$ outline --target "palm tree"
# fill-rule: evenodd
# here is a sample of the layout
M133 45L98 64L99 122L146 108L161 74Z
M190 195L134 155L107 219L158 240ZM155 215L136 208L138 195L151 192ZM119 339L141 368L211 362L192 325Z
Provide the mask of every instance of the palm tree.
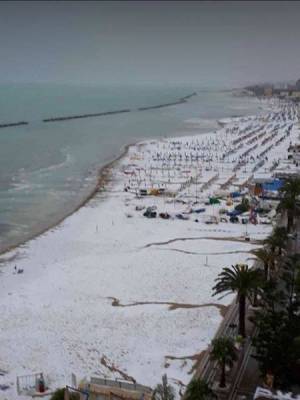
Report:
M282 277L281 275L282 280L285 284L285 292L287 296L287 303L286 305L290 319L293 315L299 311L300 301L299 297L298 288L300 273L300 254L294 254L287 257L284 262L282 268Z
M277 241L278 242L277 246L279 249L279 255L281 255L281 250L286 248L286 247L288 240L288 233L286 227L282 226L276 226L273 231L273 235Z
M184 396L185 400L212 400L217 398L216 394L215 394L207 383L207 382L202 379L198 378L193 378L187 386L187 388Z
M155 400L174 400L175 398L175 392L174 388L170 385L168 383L167 376L165 373L162 377L162 384L158 384L155 388L152 395L152 399Z
M275 227L272 233L264 242L267 246L268 244L274 254L277 247L278 250L278 255L282 256L282 249L285 249L287 244L288 238L288 233L286 228L281 226L282 227Z
M237 293L237 300L239 303L239 326L238 333L243 337L245 337L245 316L246 298L251 299L260 282L260 274L258 270L249 269L248 265L244 264L237 264L231 268L224 268L222 272L218 276L216 280L217 284L213 287L214 295L224 293L223 297L230 293Z
M275 257L273 253L269 251L266 247L261 248L255 249L251 252L255 255L256 259L260 261L263 265L264 271L264 275L266 281L269 277L269 272L270 268L274 267L274 265Z
M226 366L232 367L233 363L237 360L237 355L233 340L228 337L220 337L212 340L212 349L210 355L211 359L217 362L221 369L221 373L219 385L222 388L226 387Z
M285 210L287 213L287 231L290 232L294 224L294 219L297 213L298 209L296 202L297 198L300 194L300 178L291 178L286 180L284 184L280 190L283 195L279 207L279 209Z

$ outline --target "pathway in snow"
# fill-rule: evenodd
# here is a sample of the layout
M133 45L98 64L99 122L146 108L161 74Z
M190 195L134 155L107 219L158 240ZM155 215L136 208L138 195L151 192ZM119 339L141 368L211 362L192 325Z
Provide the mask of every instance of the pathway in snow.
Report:
M126 304L122 304L119 299L118 299L114 297L107 297L112 300L112 306L119 307L129 307L145 305L169 305L168 309L170 310L185 309L200 308L211 307L216 307L219 311L222 317L224 317L228 308L227 306L221 304L215 303L193 304L181 303L173 302L151 301L135 301L131 303Z

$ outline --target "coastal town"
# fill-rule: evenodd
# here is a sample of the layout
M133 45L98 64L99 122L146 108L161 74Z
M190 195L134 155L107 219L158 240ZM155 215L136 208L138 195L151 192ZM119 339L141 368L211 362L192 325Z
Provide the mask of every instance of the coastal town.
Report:
M6 363L1 371L0 388L4 399L35 397L54 398L59 395L66 399L144 399L201 398L200 390L219 399L289 399L274 391L278 383L298 380L297 359L289 361L290 375L284 376L288 364L280 360L271 338L269 348L263 347L261 338L262 316L271 302L279 314L283 303L288 312L290 324L289 341L296 337L297 327L293 317L298 318L298 278L297 200L300 193L300 115L298 98L290 88L286 96L273 94L264 89L260 98L260 114L220 119L218 130L204 134L144 141L129 146L125 155L102 171L106 178L101 181L96 195L89 203L58 226L23 246L0 256L0 260L6 267L2 274L1 289L3 293L1 312L6 323L0 352ZM283 286L288 278L288 294L278 301L278 311L275 299L269 300L270 284ZM221 283L234 278L249 280L243 296L237 283ZM23 280L18 292L14 292L15 279ZM26 350L19 345L25 337L27 342ZM263 354L257 360L251 357L259 351ZM164 390L168 397L160 397L159 390ZM247 373L254 377L250 385ZM29 300L31 312L25 305ZM222 298L224 290L230 294ZM296 345L290 351L296 353Z

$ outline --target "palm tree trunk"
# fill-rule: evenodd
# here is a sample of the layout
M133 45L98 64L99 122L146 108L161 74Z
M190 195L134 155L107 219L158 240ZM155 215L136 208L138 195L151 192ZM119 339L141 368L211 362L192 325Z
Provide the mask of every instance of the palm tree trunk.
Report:
M269 280L274 276L275 272L275 262L274 258L273 258L269 266L268 280Z
M253 303L253 307L257 307L258 305L258 291L256 287L254 291Z
M241 295L239 301L239 336L240 334L243 338L246 336L245 333L245 311L246 299L244 295Z
M287 229L288 233L290 233L293 227L293 221L294 223L293 213L290 211L288 211L287 220Z
M264 265L264 274L266 282L268 280L269 270L269 266L267 262L265 262Z
M225 388L226 386L226 377L225 366L225 362L223 362L221 366L221 374L219 386L222 388Z

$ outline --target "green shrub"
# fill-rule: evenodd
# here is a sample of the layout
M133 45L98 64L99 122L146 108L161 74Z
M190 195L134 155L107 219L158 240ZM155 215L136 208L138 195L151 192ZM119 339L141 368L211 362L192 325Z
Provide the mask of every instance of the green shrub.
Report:
M65 388L58 388L53 394L50 400L64 400L64 398ZM70 393L69 395L69 399L72 400L79 400L79 394L77 393Z
M64 400L64 396L65 388L59 388L61 389L57 389L53 394L50 400Z

